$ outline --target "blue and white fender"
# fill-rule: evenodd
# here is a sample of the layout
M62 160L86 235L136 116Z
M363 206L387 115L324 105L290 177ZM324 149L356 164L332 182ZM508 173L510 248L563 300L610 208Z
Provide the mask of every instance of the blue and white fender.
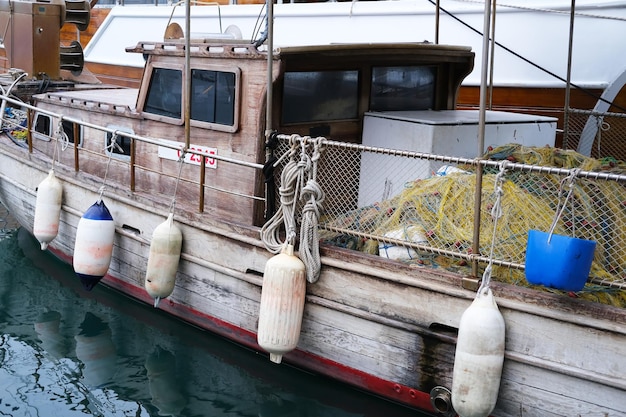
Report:
M89 291L96 285L107 272L111 261L115 231L115 225L112 217L108 209L103 201L99 200L90 207L83 215L78 223L74 251L73 264L75 272L80 279L85 289Z

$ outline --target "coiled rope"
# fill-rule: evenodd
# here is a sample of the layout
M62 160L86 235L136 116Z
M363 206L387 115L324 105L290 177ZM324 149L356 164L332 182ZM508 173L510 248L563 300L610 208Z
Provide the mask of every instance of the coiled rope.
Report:
M307 200L302 210L301 236L299 253L307 272L307 281L313 283L318 280L321 267L319 252L318 221L321 210L324 194L316 180L317 170L317 163L320 158L321 144L320 140L314 141L313 156L308 155L307 148L311 138L292 135L291 140L291 150L275 163L276 167L286 155L290 158L283 169L279 188L280 204L279 208L269 221L265 223L260 232L261 239L268 250L272 253L279 253L284 246L289 245L295 246L296 234L296 210L299 200ZM284 223L286 233L285 240L281 241L280 231Z
M323 203L325 196L323 191L316 180L317 172L317 163L321 156L321 138L314 142L313 154L311 158L311 169L307 183L301 192L302 198L306 202L302 210L302 219L300 237L300 256L307 270L307 280L312 283L318 280L321 268L321 261L319 253L319 242L318 223Z

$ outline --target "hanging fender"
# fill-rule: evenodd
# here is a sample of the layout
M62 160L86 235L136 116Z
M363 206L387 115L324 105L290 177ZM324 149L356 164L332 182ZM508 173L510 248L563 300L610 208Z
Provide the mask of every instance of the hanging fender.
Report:
M170 213L167 219L155 228L151 241L145 283L145 288L148 293L155 301L154 306L157 307L160 299L168 297L174 290L176 275L180 258L182 243L182 234L180 230L173 222L173 213Z
M108 271L112 255L113 246L115 231L115 225L112 217L108 209L103 201L99 200L90 207L83 215L79 221L77 228L74 251L73 264L75 272L80 279L85 289L89 291L93 288Z
M270 354L270 360L275 363L280 363L284 354L294 349L297 345L300 335L306 292L306 269L304 263L294 254L292 245L286 245L281 252L268 260L264 272L260 305L257 339L260 346Z
M467 310L463 313L460 322L455 355L451 395L454 410L462 417L487 417L494 409L497 401L504 358L505 344L505 325L504 320L497 306L490 288L479 290L475 299Z
M62 201L62 183L58 180L54 174L54 170L50 170L46 178L39 184L37 189L33 230L33 234L41 244L41 250L46 250L48 245L58 234Z

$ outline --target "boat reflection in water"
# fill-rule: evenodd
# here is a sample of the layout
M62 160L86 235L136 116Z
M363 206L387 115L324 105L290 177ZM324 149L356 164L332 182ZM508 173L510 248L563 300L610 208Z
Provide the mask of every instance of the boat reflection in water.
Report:
M39 244L26 232L20 231L0 241L0 415L23 416L64 416L79 415L116 416L326 416L395 416L416 416L415 412L286 366L276 366L253 352L173 319L157 309L138 303L103 286L85 294L71 268L39 250Z

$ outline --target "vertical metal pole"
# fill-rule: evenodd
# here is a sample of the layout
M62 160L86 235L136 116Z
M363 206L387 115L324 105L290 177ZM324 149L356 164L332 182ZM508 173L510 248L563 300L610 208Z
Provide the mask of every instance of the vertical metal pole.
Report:
M564 147L567 145L569 132L569 111L571 83L571 69L572 63L573 41L574 28L575 8L575 0L571 0L570 21L569 36L568 55L566 84L565 95L564 111L563 134L563 141L562 146Z
M266 139L272 131L272 106L273 96L272 92L273 78L273 8L273 0L267 0L267 29L268 33L267 40L267 76L266 107Z
M495 40L496 18L496 1L494 1L493 6L491 20L491 33L490 35L491 39L490 46L490 59L489 82L488 84L489 88L489 96L487 108L490 110L493 108L493 78L495 55Z
M440 0L436 0L436 9L435 28L435 44L439 44L439 36L440 16Z
M190 0L186 0L186 8L185 15L186 13L185 24L185 81L184 113L184 124L185 146L185 150L190 147L190 127L191 95L191 78L190 55L190 33L191 35L190 26Z
M486 111L487 76L489 68L489 44L490 20L492 4L496 0L485 0L482 54L481 83L480 89L479 106L478 146L477 153L478 158L484 153L485 121ZM482 165L478 165L476 171L475 203L474 206L474 228L472 248L473 254L479 254L480 242L480 224L482 181L482 176L483 170ZM472 272L474 276L478 276L478 266L477 261L472 261Z

